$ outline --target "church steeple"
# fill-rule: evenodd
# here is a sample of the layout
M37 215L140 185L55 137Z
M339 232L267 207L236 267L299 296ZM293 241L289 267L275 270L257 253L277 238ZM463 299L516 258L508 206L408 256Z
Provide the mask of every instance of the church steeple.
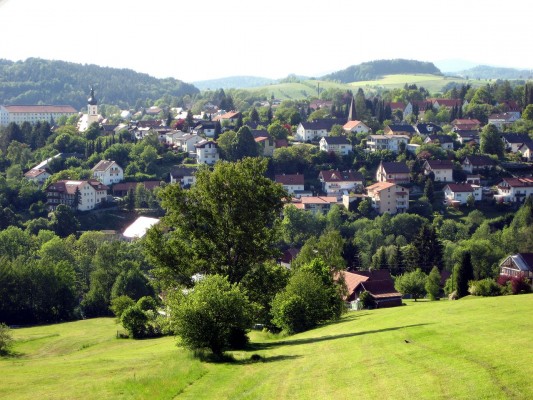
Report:
M356 113L355 102L354 96L352 96L351 101L348 117L348 122L353 121L355 121L357 117Z
M91 87L90 94L88 100L88 104L96 106L97 104L97 100L94 94L94 90L92 86Z

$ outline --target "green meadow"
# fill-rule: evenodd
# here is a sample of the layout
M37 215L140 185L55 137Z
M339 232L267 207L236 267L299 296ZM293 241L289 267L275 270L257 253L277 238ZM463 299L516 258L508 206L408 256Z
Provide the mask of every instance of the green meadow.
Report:
M344 84L331 81L309 80L301 80L297 82L273 84L266 86L251 88L241 90L260 92L269 97L273 94L275 98L284 100L289 99L293 100L317 97L317 89L319 85L321 91L331 88L345 90L351 90L355 93L361 87L367 95L371 95L383 90L390 90L396 88L403 88L405 84L415 84L419 87L421 86L433 93L440 92L445 85L451 82L455 82L461 84L465 84L469 83L473 86L478 86L487 82L476 80L467 80L460 78L448 77L436 75L422 74L398 74L396 75L387 75L380 79L367 81L361 81Z
M467 298L456 301L407 301L404 307L349 312L339 321L299 335L280 337L261 332L251 332L251 346L249 350L232 352L234 361L221 363L202 362L192 357L188 351L176 346L175 337L146 340L116 339L116 333L122 329L111 319L97 319L13 330L16 342L11 356L0 359L0 399L323 399L533 399L531 350L533 326L533 294L490 298Z

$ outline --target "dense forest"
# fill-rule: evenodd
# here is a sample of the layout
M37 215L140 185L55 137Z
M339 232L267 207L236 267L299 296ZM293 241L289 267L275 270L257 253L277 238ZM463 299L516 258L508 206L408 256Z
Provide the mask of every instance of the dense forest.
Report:
M187 94L192 95L200 91L194 86L172 78L159 79L128 69L121 69L79 64L61 61L54 61L35 58L30 58L24 61L15 62L3 59L0 60L0 104L62 104L71 105L78 110L85 106L90 84L94 86L101 104L113 104L125 109L135 107L146 106L146 100L154 101L164 97L168 103L172 102L173 98L177 100Z
M431 62L423 62L414 60L396 59L391 60L379 60L362 63L358 65L351 66L343 70L321 77L325 80L335 80L344 83L359 81L378 79L384 75L395 74L432 74L441 75L441 71Z
M455 74L473 79L525 79L525 80L533 78L533 70L523 70L511 68L496 67L481 65L466 70L460 71Z

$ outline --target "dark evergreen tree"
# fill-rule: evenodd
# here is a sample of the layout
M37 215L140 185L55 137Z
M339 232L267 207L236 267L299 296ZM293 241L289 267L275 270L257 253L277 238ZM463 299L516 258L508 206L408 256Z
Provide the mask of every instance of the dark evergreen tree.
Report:
M437 266L441 270L443 265L442 254L443 254L442 245L439 241L436 232L432 225L427 224L423 225L418 234L413 240L413 244L418 251L418 265L424 273L429 273L434 266Z
M255 107L254 107L250 113L250 120L255 123L259 123L260 121L259 113L258 112Z
M455 283L454 288L459 298L463 297L468 295L468 282L474 279L474 275L472 261L470 252L464 252L461 257L460 263L455 267L454 282Z
M426 179L426 181L424 189L424 196L428 198L428 200L432 205L435 200L434 187L433 180L431 179Z
M267 112L267 119L269 125L271 123L273 118L273 114L272 107L270 106Z

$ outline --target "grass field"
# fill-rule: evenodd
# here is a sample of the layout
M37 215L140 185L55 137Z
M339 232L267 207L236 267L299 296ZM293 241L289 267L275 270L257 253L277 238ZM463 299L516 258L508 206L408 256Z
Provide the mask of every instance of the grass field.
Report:
M279 99L303 99L317 96L317 88L319 84L321 90L333 88L346 90L350 89L354 93L361 87L368 96L374 94L379 90L402 88L406 83L424 87L432 93L440 92L448 82L469 83L473 86L478 86L487 82L476 80L468 80L457 78L423 74L399 74L385 76L381 79L368 81L361 81L345 84L328 81L310 80L303 80L299 82L274 84L266 86L244 89L250 91L259 91L269 98L272 95Z
M175 338L134 341L114 338L118 328L112 319L97 319L64 324L13 330L16 341L14 356L0 360L0 399L307 399L533 399L531 345L533 294L493 298L468 298L452 302L408 302L405 307L368 311L350 312L338 322L293 337L275 338L261 332L251 332L253 349L233 353L235 363L203 363L190 357L188 352L175 346ZM252 354L259 354L263 359L257 363L250 360Z

